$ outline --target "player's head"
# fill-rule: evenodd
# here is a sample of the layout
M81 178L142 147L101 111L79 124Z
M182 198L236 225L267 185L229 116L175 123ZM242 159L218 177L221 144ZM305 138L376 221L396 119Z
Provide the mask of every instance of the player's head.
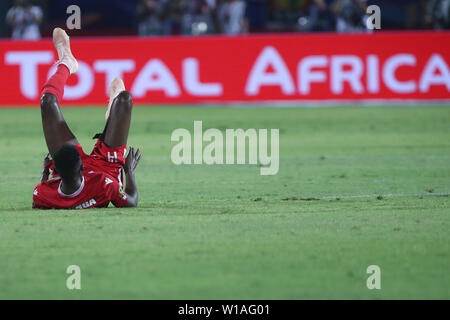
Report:
M83 169L81 158L77 150L74 146L70 145L64 145L54 154L53 158L56 172L60 175L63 180L70 180L76 178L80 173Z

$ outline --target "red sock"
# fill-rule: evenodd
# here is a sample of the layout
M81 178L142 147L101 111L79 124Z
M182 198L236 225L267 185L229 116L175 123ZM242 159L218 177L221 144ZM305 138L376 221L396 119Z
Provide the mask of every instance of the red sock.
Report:
M50 93L55 95L57 98L58 102L61 102L64 92L64 86L67 80L70 75L70 72L67 66L63 64L59 64L55 73L45 84L42 89L42 94L46 93Z

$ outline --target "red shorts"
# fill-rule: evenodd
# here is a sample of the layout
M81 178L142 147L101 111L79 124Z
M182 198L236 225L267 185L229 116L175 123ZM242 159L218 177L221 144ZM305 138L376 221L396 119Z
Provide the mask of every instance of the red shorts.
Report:
M125 145L113 148L109 147L102 141L98 139L91 154L89 155L85 153L80 144L77 145L76 148L80 155L83 165L85 173L92 171L100 171L108 174L117 180L120 186L122 186L123 177L122 166L125 162L125 155L128 147ZM47 167L53 171L54 165L53 161Z
M85 154L80 144L79 143L76 147L81 157L85 171L88 172L91 170L96 171L100 171L106 173L110 175L118 180L120 185L122 186L123 176L122 167L125 162L125 156L127 149L126 145L121 146L112 148L107 146L104 142L98 139L90 155Z

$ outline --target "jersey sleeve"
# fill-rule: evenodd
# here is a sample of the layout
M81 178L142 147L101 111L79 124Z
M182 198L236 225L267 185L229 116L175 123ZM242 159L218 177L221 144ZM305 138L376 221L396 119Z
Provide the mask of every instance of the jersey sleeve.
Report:
M119 184L118 182L114 181L114 182L110 184L110 191L109 189L110 195L110 200L115 207L124 207L128 202L128 197L124 190L123 189Z
M34 189L33 191L33 195L32 208L35 209L45 209L49 208L48 204L43 200L40 194L39 186L42 184L38 184Z

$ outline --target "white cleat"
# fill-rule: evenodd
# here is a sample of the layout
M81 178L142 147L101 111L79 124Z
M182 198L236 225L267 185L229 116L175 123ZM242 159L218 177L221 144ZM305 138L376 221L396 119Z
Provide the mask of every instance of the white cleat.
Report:
M53 31L53 40L56 50L58 54L59 60L58 62L63 64L67 66L70 70L70 74L75 74L78 70L78 63L71 51L70 46L70 42L69 37L63 29L59 28L55 28Z
M119 93L125 90L125 86L123 80L119 78L114 78L110 84L108 88L109 100L109 102L107 110L105 114L105 120L107 120L109 116L113 100L116 98Z

